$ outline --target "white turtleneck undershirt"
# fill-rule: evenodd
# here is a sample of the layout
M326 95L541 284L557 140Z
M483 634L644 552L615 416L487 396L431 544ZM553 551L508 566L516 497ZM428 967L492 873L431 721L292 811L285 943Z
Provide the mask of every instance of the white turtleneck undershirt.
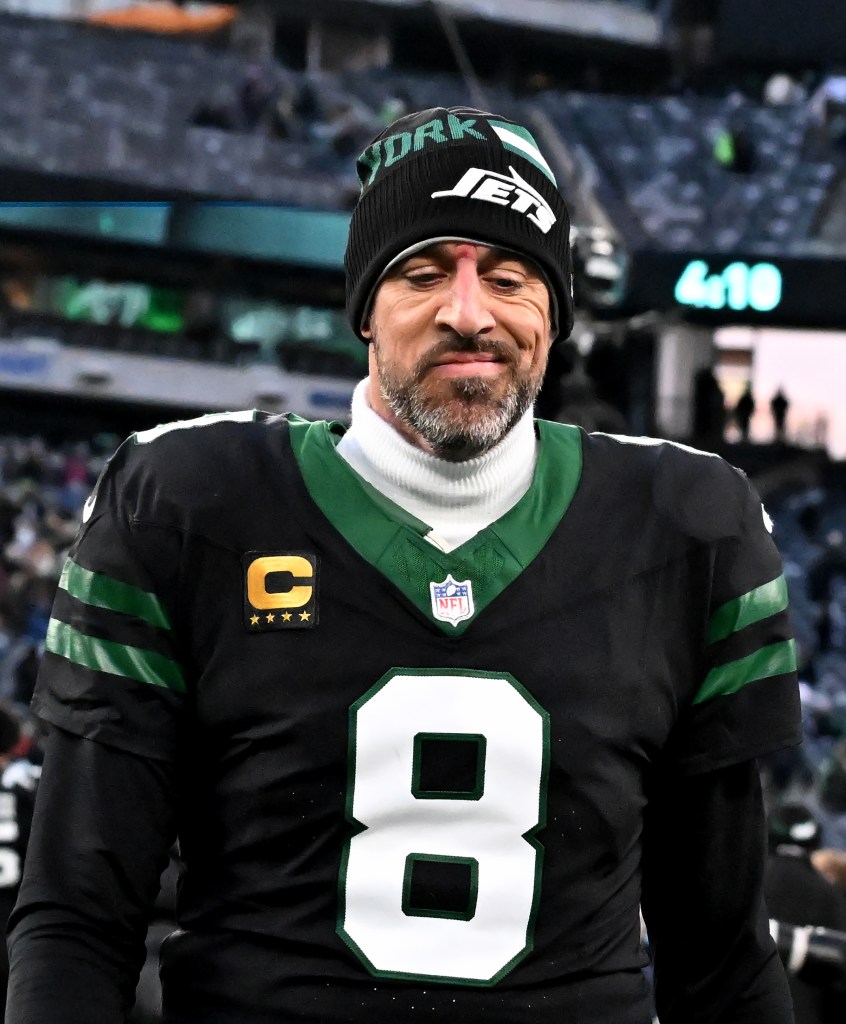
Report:
M426 539L444 551L451 551L502 516L521 499L531 485L536 459L536 443L532 409L528 411L496 447L476 458L462 462L448 462L413 445L369 406L366 380L358 384L353 394L351 425L337 445L337 451L356 473L393 502L432 528Z

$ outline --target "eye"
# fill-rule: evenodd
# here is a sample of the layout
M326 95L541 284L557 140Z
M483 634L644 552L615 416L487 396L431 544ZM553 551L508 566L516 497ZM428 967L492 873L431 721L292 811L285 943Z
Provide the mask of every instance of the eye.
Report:
M512 292L520 290L524 283L518 278L502 273L491 273L486 279L490 285L498 291L505 292Z
M405 277L408 282L414 286L423 288L432 286L438 283L444 276L442 272L427 268L422 268L406 272Z

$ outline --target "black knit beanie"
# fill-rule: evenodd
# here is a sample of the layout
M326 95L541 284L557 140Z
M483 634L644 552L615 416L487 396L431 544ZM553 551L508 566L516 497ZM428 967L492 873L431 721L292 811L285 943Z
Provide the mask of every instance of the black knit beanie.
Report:
M353 213L345 256L347 312L353 329L362 340L361 329L378 282L395 260L435 240L462 239L509 250L535 261L545 275L552 294L554 327L560 340L569 336L573 323L572 268L569 241L569 215L553 174L530 132L507 118L471 108L433 108L406 115L382 130L356 162L362 192Z

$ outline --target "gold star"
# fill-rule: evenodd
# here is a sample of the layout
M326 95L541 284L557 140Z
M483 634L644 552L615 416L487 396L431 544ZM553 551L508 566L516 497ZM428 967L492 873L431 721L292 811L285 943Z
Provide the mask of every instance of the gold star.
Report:
M272 623L275 619L275 617L273 613L268 613L266 617L266 619L268 623Z
M250 619L250 623L255 626L259 623L259 618L258 616L254 614Z
M301 621L308 621L310 617L310 613L306 612L308 611L304 611L299 614Z
M291 613L286 611L282 615L282 620L286 622L290 622L292 617Z

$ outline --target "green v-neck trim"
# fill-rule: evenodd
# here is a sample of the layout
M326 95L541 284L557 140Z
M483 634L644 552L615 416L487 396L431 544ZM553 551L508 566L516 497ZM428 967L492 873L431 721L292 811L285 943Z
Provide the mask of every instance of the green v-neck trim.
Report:
M577 427L537 420L540 440L534 476L528 491L509 511L454 550L445 553L424 539L430 527L397 505L358 475L335 449L340 436L335 425L323 421L310 422L291 416L289 420L291 443L308 492L328 521L363 558L395 585L434 624L450 637L460 636L538 555L569 507L582 476L581 434ZM471 616L454 624L435 617L430 585L443 583L449 573L458 584L469 580L474 611Z

